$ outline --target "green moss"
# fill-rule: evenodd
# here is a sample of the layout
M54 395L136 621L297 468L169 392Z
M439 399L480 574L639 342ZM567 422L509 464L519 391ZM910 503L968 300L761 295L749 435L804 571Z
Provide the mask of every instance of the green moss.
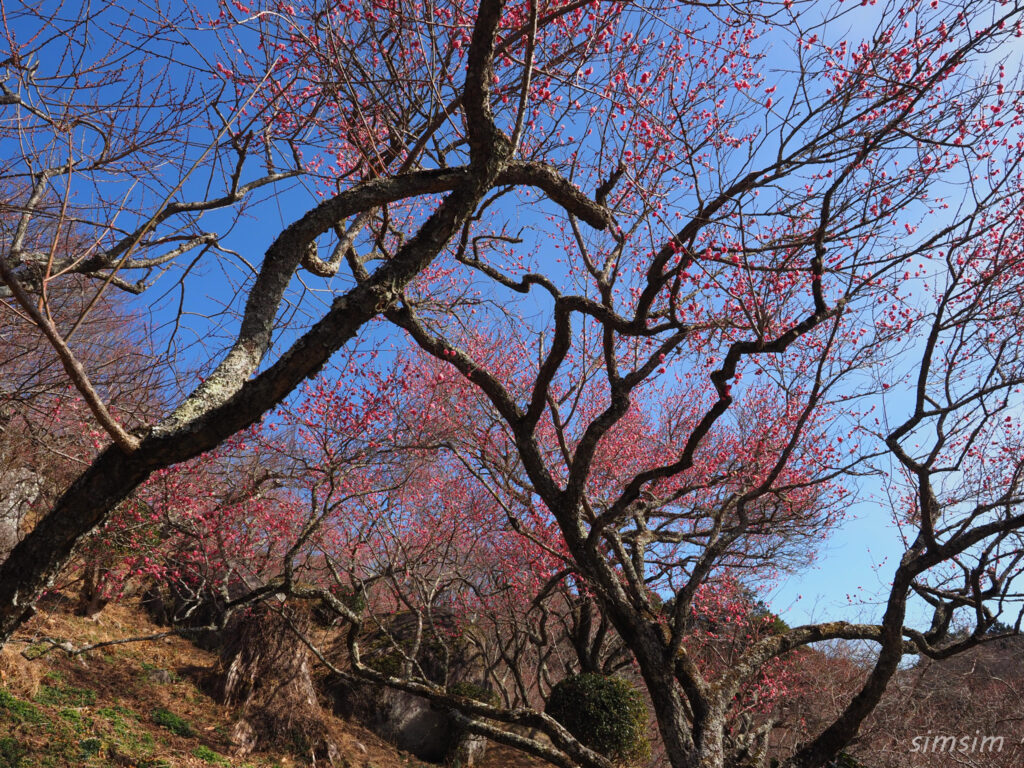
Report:
M140 729L138 725L139 717L135 712L124 707L115 705L95 710L96 728L101 731L117 752L122 753L138 761L140 765L146 764L145 759L151 757L155 747L155 742L151 734Z
M67 686L60 686L42 685L35 698L36 702L47 706L64 707L83 707L95 705L96 700L96 693L91 690Z
M163 708L158 708L153 710L151 717L153 722L169 730L175 734L184 737L189 737L193 736L194 732L191 725L183 718Z
M637 763L649 757L650 745L647 736L647 711L640 693L624 679L593 674L581 674L564 679L554 686L545 711L557 720L584 745L617 762L625 764Z
M44 643L36 643L28 646L23 653L24 657L30 661L35 660L49 652L54 647L50 644Z
M230 763L226 758L204 745L200 745L193 750L192 755L208 763L224 765Z
M21 768L26 765L25 758L28 753L28 749L13 737L4 737L0 739L0 768Z
M90 730L93 724L92 718L85 715L78 709L70 708L60 710L59 715L75 733L82 734Z
M125 707L118 705L101 708L95 711L97 715L113 722L123 723L127 720L132 720L137 722L139 718L135 712Z
M29 702L19 700L6 691L0 689L0 713L6 713L9 718L19 723L31 723L38 724L46 722L46 718L35 705Z
M101 739L92 737L79 740L79 745L83 758L87 758L99 755L103 747L103 743Z

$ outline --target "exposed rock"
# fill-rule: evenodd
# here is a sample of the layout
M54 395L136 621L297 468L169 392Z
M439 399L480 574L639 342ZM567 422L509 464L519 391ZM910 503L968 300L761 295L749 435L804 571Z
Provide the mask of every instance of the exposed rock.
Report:
M401 750L412 753L422 760L441 763L450 751L453 739L453 726L447 713L433 707L426 699L401 691L380 687L370 683L345 683L332 686L336 711L356 720Z
M174 681L174 677L167 669L154 669L147 672L146 676L148 680L160 684L168 684Z
M38 497L42 490L42 480L37 474L26 468L18 468L0 474L0 562L6 559L11 551L23 537L22 524L28 510Z
M487 740L464 733L446 709L433 704L423 697L370 682L344 680L334 677L327 683L336 713L356 720L401 750L411 753L421 760L469 768L479 762L486 748ZM417 623L416 615L407 613L392 618L387 630L371 634L364 642L364 659L368 665L388 674L399 674L413 636L420 637L420 649L416 656L416 666L435 683L452 685L458 681L468 681L479 677L480 670L469 644L453 640L458 634L456 626L436 614L432 617L445 634L444 644Z
M484 758L489 742L483 737L463 731L457 730L454 736L452 745L446 758L446 762L453 768L475 768Z

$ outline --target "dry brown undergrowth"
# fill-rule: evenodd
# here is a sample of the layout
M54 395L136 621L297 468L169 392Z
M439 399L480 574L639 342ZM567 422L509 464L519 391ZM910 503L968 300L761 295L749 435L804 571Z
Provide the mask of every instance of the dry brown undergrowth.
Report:
M212 693L219 658L176 635L153 641L108 646L72 657L57 648L30 662L25 656L38 656L50 638L79 648L86 645L163 632L135 601L108 605L95 619L86 619L73 615L74 596L52 596L41 605L38 613L0 653L0 768L109 768L201 768L212 765L263 768L297 766L309 763L301 756L279 751L257 751L242 757L229 737L241 714L238 709L218 704ZM347 768L417 768L422 765L415 757L399 752L360 725L326 714L325 726L338 750L337 765ZM492 746L482 768L537 768L545 764L509 749ZM175 732L161 722L188 726L188 735Z

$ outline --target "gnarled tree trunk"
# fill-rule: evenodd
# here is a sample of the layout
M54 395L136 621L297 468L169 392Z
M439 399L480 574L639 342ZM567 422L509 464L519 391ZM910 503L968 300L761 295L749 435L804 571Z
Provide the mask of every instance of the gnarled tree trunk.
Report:
M265 604L254 608L235 622L233 629L229 631L216 668L218 691L222 702L239 710L241 715L232 735L242 755L258 746L279 746L307 753L315 760L326 759L333 765L337 750L331 738L326 714L320 706L311 673L311 653L297 632L307 632L311 624L308 610L285 607L279 610Z

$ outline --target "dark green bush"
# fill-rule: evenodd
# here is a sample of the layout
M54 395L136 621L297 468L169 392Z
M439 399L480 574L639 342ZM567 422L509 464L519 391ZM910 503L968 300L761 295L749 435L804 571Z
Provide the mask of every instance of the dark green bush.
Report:
M593 674L582 674L565 678L553 688L545 710L583 744L608 758L621 763L637 763L649 757L650 745L647 736L647 711L640 693L624 679Z
M364 663L369 667L375 671L386 676L393 677L398 677L402 676L406 660L401 651L395 650L389 652L376 652L363 659Z

